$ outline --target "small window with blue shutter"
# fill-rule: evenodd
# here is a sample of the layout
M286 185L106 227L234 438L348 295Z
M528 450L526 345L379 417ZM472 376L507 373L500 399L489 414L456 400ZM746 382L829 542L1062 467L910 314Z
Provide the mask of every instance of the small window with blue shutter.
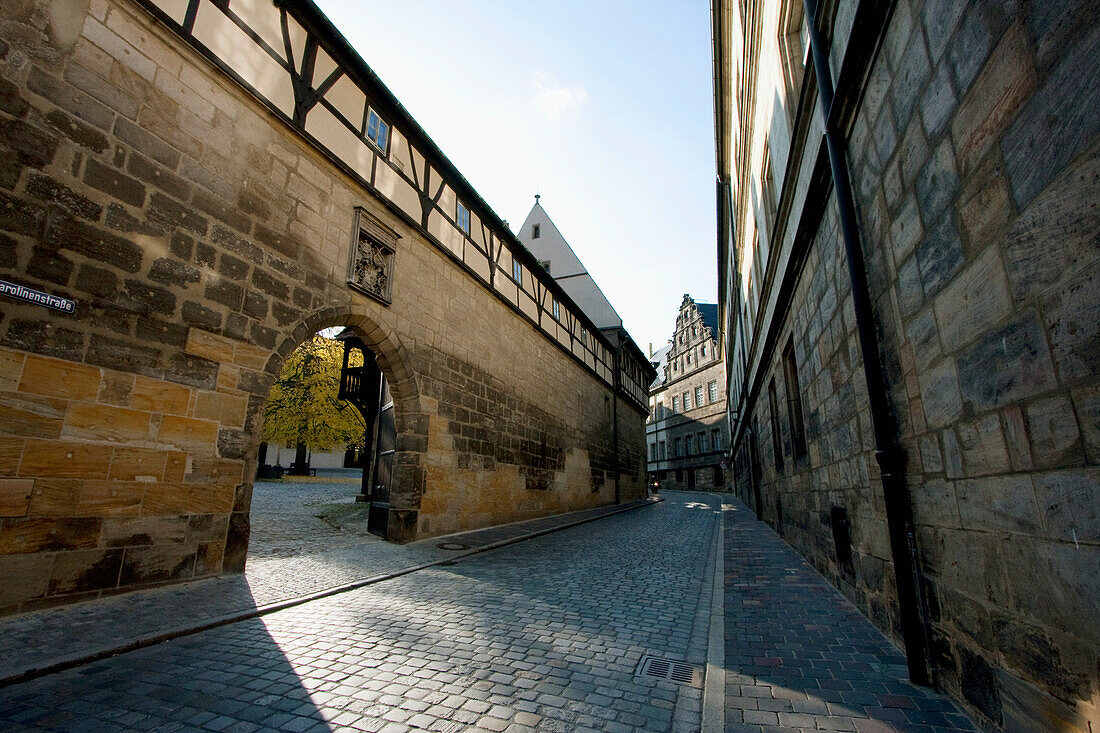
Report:
M384 154L386 154L389 139L390 127L371 107L368 110L367 138Z

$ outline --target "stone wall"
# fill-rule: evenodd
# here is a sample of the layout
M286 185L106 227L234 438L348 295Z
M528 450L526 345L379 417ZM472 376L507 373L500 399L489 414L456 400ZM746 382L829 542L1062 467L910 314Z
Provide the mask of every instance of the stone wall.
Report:
M0 9L0 259L4 279L76 300L76 313L66 315L4 298L0 312L0 613L80 600L113 590L241 570L247 546L249 501L264 398L286 355L323 326L348 325L376 352L395 398L398 438L389 537L404 540L614 501L611 389L382 201L371 194L140 9L124 0L69 3L28 2ZM389 306L350 291L344 283L356 205L399 234ZM622 473L619 490L624 499L644 494L643 413L620 399L619 460L633 469Z
M1100 208L1100 85L1092 68L1100 52L1100 31L1092 3L1004 3L901 0L893 12L850 136L851 169L889 386L905 452L930 619L936 679L988 727L1021 730L1090 730L1100 725L1100 573L1100 432L1098 388L1100 301ZM780 345L793 336L809 444L807 459L792 459L779 349L750 413L759 429L738 446L738 492L753 506L751 439L760 458L763 515L884 629L899 639L894 581L844 256L839 244L835 208L830 202L781 327ZM848 510L853 552L851 565L837 562L830 516L834 506ZM784 470L780 472L773 455L767 386L775 378Z

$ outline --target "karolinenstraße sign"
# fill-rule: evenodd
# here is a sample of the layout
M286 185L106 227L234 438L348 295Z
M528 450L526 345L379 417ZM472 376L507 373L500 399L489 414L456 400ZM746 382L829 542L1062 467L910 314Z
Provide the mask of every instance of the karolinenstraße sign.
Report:
M2 280L0 280L0 295L5 295L26 302L44 306L67 313L74 313L76 306L75 301L32 289Z

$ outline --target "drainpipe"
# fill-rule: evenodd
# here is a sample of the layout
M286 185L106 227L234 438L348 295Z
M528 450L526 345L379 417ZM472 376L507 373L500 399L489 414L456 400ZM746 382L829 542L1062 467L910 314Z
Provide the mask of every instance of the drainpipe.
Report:
M616 505L620 503L620 467L619 444L619 429L617 417L617 407L619 399L619 393L622 352L622 342L623 334L621 330L617 335L615 363L615 373L613 383L612 403L614 466L614 475L615 489L614 500Z
M834 94L829 64L829 43L816 24L818 0L804 0L811 51L824 116L825 134L851 284L855 314L876 448L875 456L879 466L899 604L901 626L910 679L915 684L930 685L929 661L931 657L926 615L923 610L915 533L913 526L911 498L905 480L905 455L897 439L897 427L891 408L883 374L877 333L848 171L845 138L830 119Z

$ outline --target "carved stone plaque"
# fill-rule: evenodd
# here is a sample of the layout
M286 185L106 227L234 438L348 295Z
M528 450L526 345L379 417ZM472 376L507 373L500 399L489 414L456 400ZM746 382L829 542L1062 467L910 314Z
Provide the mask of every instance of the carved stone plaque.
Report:
M362 207L355 207L355 225L353 229L349 261L348 282L349 286L388 305L391 301L393 265L398 235Z

